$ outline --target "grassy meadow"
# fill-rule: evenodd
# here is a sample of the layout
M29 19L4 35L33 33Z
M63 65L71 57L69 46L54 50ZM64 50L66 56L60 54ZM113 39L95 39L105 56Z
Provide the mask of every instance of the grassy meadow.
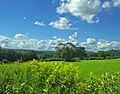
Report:
M74 65L79 67L79 70L81 74L81 77L84 79L88 78L91 73L92 73L98 77L102 75L103 73L107 72L112 73L120 71L120 59L111 59L109 60L83 60L79 62L75 62L73 63Z
M120 92L119 81L120 83L120 77L118 72L120 71L120 59L113 59L109 60L82 60L79 62L40 62L36 60L30 61L25 63L21 63L17 62L13 64L1 64L0 67L0 94L94 94L119 94ZM92 74L93 76L90 75Z

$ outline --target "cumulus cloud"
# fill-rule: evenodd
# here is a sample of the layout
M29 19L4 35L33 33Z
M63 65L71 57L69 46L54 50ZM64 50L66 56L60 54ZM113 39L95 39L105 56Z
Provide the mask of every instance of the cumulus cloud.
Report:
M69 37L65 39L57 36L54 36L50 39L46 40L42 40L27 38L11 38L1 35L0 36L0 46L4 48L20 49L29 49L34 50L47 51L51 51L55 50L55 47L60 43L65 43L70 42L75 45L78 46L86 47L84 48L88 51L104 51L113 49L116 50L120 50L120 42L118 41L108 41L103 39L99 39L97 40L93 38L88 38L84 41L80 43L78 43L77 38L78 35L77 32L73 33L72 35L68 36Z
M89 23L95 23L99 21L99 20L96 14L100 11L100 0L66 0L66 3L65 1L61 1L61 3L59 7L57 9L57 13L61 14L69 12L70 13L74 16L79 17L83 20L85 20Z
M77 45L78 41L77 43L77 37L78 35L76 31L75 33L69 36L68 39L69 39L68 42L73 43L75 45Z
M34 24L34 25L41 26L45 26L47 25L43 22L36 21Z
M56 12L61 15L64 13L69 13L74 16L77 17L81 18L81 20L84 20L91 24L96 23L98 23L100 19L99 16L100 12L104 11L104 10L116 7L120 7L120 0L110 0L112 1L108 0L104 1L105 0L101 1L103 0L61 0L60 3L60 5L56 8Z
M86 48L86 50L91 51L104 51L113 49L116 50L120 50L120 42L114 41L109 41L102 39L97 40L92 38L88 38L88 39L85 40L87 41L80 43L80 47L81 46Z
M113 6L116 7L120 7L120 0L113 0Z
M64 17L60 17L58 20L50 22L49 25L49 26L53 26L52 27L57 29L60 30L70 29L70 26L73 24L71 24L69 19L68 21L68 19Z
M19 38L17 39L22 38L28 38L26 35L22 34L17 34L16 33L15 38Z
M109 1L105 1L102 6L103 9L109 9L111 6Z
M21 34L17 34L16 33L15 38L11 38L1 35L0 36L0 46L4 48L20 49L30 49L34 50L49 51L54 50L56 46L60 43L65 43L70 42L76 45L77 43L77 39L76 41L77 36L77 32L75 32L75 33L69 36L70 37L66 39L55 36L54 36L50 39L46 40L42 40L27 38L26 37L24 38L25 37Z
M58 12L56 13L62 14L68 12L68 8L66 4L66 2L65 4L63 0L61 4L59 8L58 6L56 11Z
M94 45L96 42L96 40L92 38L88 38L87 40L86 38L86 42L89 44Z

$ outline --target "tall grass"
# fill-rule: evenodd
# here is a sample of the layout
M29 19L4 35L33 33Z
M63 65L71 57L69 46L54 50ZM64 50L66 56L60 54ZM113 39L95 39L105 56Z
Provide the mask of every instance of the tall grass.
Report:
M97 78L97 77L91 74L91 75L87 81L85 81L81 80L81 73L80 69L73 64L69 63L59 62L50 62L52 63L46 62L40 62L36 60L32 60L34 61L30 61L23 64L18 63L14 64L10 64L0 65L0 94L119 94L120 92L119 79L118 81L119 76L119 72L112 74L106 73L101 75L101 77Z

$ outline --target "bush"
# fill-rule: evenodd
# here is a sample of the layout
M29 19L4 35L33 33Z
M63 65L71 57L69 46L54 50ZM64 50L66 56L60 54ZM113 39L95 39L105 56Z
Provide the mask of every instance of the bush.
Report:
M102 57L88 57L87 60L104 60L106 58Z
M35 92L37 88L37 92L38 90L39 92L38 94L41 92L41 93L54 94L69 94L73 93L77 91L77 87L79 87L78 85L80 84L78 84L80 81L80 76L79 71L78 73L76 66L75 68L72 64L62 63L40 63L40 65L37 61L33 61L29 64L28 69L29 67L29 73L31 73L29 81L29 85L32 87ZM34 86L36 87L33 87L33 82L35 84Z
M63 59L61 58L49 58L47 59L43 60L45 61L63 61Z

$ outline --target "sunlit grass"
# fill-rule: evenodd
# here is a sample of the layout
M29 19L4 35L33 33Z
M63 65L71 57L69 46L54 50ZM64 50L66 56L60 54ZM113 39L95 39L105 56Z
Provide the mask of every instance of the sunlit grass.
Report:
M107 93L108 94L119 94L119 84L120 78L119 74L120 68L120 59L114 59L112 60L82 60L79 62L40 62L36 60L30 61L25 63L21 63L17 62L13 64L4 64L0 65L0 93L3 94L43 94L41 93L48 94L93 94L98 94L98 92L101 94L105 94L106 91Z
M84 79L87 79L89 76L91 72L95 75L99 77L100 75L106 72L115 73L113 72L120 71L120 59L111 59L109 60L82 60L79 62L74 62L74 66L75 65L79 67L79 71L80 71L82 76L80 76Z

